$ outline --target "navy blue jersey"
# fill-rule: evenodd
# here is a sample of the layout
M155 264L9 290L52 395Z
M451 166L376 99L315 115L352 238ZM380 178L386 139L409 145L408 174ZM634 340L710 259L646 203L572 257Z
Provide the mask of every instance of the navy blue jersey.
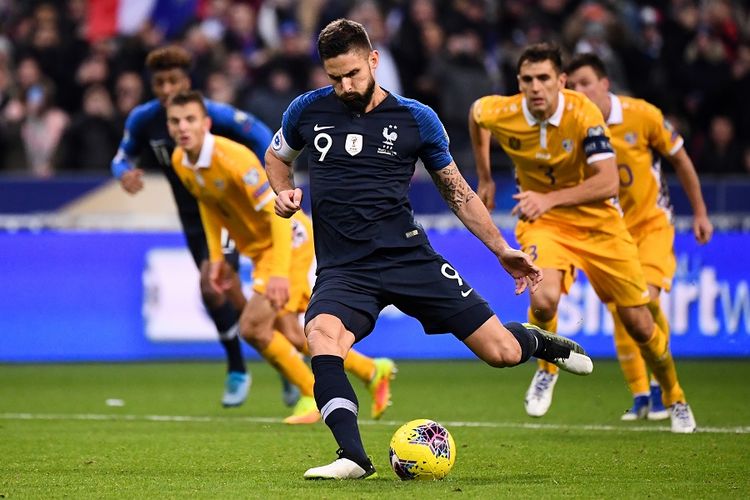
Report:
M307 145L309 154L310 193L318 269L353 261L370 254L380 248L412 247L428 243L423 228L415 221L408 197L408 188L419 158L428 170L440 170L453 162L448 147L448 137L434 110L416 101L390 93L375 109L367 113L354 112L336 97L333 88L329 86L302 95L293 101L283 115L282 126L274 138L272 148L281 159L291 160Z
M168 133L165 108L155 99L133 108L126 121L124 133L116 157L112 160L111 167L114 176L120 178L125 171L133 168L133 163L138 157L140 165L146 168L160 168L169 180L180 214L198 214L198 204L192 196L184 187L174 172L171 165L171 157L175 144ZM243 144L252 150L262 162L267 148L272 138L272 132L267 126L251 114L237 109L232 106L205 99L208 115L212 121L211 133L222 136ZM187 222L183 216L183 226Z

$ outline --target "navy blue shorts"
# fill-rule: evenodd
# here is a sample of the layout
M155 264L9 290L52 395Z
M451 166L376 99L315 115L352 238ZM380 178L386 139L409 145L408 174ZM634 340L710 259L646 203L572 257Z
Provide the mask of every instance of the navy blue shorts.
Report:
M459 274L444 258L429 246L425 245L411 248L381 249L375 253L351 263L322 269L319 273L305 317L306 323L319 314L325 313L337 316L359 341L370 333L381 310L388 305L393 304L404 313L418 319L427 334L451 333L462 341L494 315L486 301Z

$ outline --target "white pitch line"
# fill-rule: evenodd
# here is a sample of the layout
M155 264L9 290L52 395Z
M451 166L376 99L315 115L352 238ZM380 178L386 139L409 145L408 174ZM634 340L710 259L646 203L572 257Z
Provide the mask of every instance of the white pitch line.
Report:
M46 414L24 413L0 413L0 420L56 420L119 421L170 422L189 422L204 423L227 422L239 422L277 424L283 423L281 418L259 417L229 417L207 416L151 415L117 414ZM543 423L495 422L441 421L446 427L507 428L538 430L593 431L606 432L669 432L670 428L666 426L634 426L555 424ZM711 434L750 434L750 426L728 427L703 427L699 426L697 432ZM360 420L361 425L371 425L400 426L404 422L387 420L376 421L372 420Z

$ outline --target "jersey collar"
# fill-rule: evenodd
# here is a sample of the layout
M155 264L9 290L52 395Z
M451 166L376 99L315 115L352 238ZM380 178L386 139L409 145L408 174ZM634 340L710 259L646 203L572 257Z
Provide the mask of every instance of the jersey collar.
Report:
M564 108L565 98L563 93L559 91L558 98L558 105L556 111L547 120L541 121L537 120L529 111L525 97L522 100L522 108L524 116L529 126L533 126L539 124L548 123L557 127L560 125Z
M194 165L190 163L187 153L183 155L183 165L196 170L200 168L207 168L210 166L215 144L215 138L211 133L207 132L204 137L204 141L197 161Z
M609 93L610 103L610 112L607 121L607 125L619 124L623 123L623 111L622 104L619 98L615 94Z

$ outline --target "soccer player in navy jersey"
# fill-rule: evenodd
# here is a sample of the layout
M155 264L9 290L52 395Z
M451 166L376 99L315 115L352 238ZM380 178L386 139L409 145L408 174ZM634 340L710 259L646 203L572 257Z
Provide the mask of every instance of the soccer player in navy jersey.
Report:
M191 84L188 72L192 62L190 53L178 46L168 46L151 51L147 57L146 64L151 73L151 88L156 98L133 109L126 120L124 135L117 153L111 164L112 171L124 190L134 195L143 188L143 169L135 167L135 163L147 168L159 167L166 177L172 190L189 250L201 274L200 286L203 302L217 329L227 357L227 375L222 403L226 407L240 406L245 400L250 386L250 377L246 370L238 334L238 321L245 299L235 272L237 255L228 245L228 259L231 263L225 263L223 273L234 280L235 286L227 293L221 294L210 287L208 249L197 202L182 184L171 166L171 157L175 144L168 132L165 105L173 95L190 89ZM212 123L212 133L230 138L247 146L261 159L272 138L271 130L251 114L237 109L229 105L206 100L205 104Z
M305 471L305 479L356 479L374 476L375 470L363 447L357 424L358 400L344 373L343 359L353 344L371 332L380 311L390 303L419 320L428 334L451 333L492 367L516 366L535 355L581 376L590 373L594 366L579 344L521 323L501 323L486 302L448 262L431 248L423 228L414 220L407 193L417 160L421 159L448 205L469 230L495 254L503 268L513 277L517 295L528 289L533 293L542 280L542 273L525 253L510 247L491 220L487 210L462 177L449 152L446 132L434 111L419 102L395 95L377 85L374 76L379 57L362 25L342 18L327 25L318 37L318 53L333 85L300 95L289 106L266 154L266 172L277 195L275 213L286 218L299 210L303 192L294 186L292 162L306 145L309 150L310 191L318 275L305 319L315 383L314 394L324 422L329 426L339 446L338 457L333 463Z

